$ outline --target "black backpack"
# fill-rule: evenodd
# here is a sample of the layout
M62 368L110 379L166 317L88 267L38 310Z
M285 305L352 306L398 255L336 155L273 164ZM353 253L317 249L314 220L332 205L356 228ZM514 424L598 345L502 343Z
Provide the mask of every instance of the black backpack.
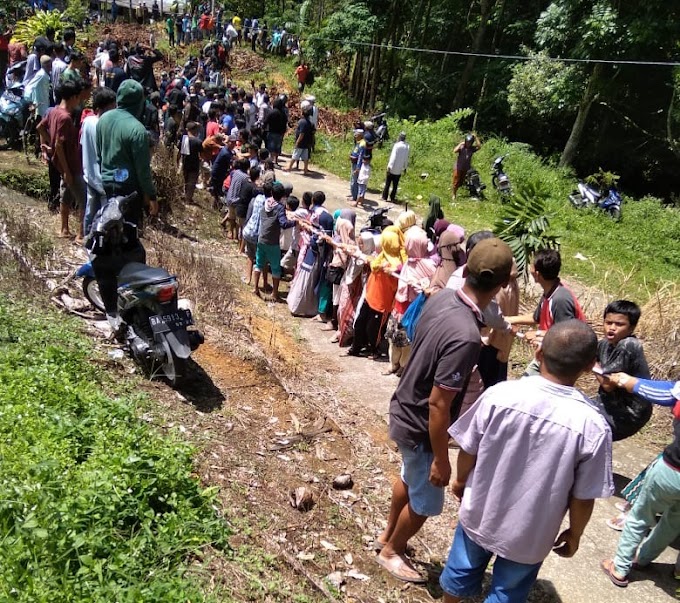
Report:
M314 84L315 80L315 75L313 70L310 70L307 75L305 82L306 85L311 86Z

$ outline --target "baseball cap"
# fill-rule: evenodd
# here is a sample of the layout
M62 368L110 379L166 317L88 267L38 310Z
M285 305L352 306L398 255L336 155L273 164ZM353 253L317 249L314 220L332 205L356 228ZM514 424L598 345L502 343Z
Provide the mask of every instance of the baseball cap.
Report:
M509 279L511 273L513 262L513 255L509 245L498 238L491 238L480 241L471 252L467 260L467 271L481 280L486 284L496 286L505 282Z

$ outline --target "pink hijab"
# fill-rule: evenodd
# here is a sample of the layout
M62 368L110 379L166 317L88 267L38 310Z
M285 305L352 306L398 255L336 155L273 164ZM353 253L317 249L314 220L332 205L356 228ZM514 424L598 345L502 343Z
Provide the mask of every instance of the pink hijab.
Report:
M408 259L401 271L398 288L395 299L400 302L412 301L420 293L420 289L427 287L436 270L436 265L428 256L428 246L429 240L425 231L421 227L413 226L405 232L405 248Z

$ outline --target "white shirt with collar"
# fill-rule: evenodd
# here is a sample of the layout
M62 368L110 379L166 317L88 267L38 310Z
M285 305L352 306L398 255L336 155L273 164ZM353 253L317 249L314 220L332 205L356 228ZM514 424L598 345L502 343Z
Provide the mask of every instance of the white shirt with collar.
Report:
M398 141L393 146L387 167L390 173L395 176L400 175L405 171L408 165L410 146L404 141Z

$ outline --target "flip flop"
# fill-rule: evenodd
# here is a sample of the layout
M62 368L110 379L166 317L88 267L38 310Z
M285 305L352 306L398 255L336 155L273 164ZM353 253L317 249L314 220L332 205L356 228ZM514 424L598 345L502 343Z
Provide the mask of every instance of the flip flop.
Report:
M398 557L399 562L398 569L390 569L387 565L388 561L384 560L379 554L376 558L377 563L391 575L395 578L403 582L418 584L422 584L427 582L427 578L421 575L413 576L398 573L405 568L415 571L402 557Z
M614 585L618 587L624 588L628 586L629 582L628 578L621 579L614 575L613 570L613 562L610 560L603 560L600 564L601 569Z
M622 531L625 525L626 519L626 514L623 513L615 518L608 519L605 524L611 529L618 531Z

